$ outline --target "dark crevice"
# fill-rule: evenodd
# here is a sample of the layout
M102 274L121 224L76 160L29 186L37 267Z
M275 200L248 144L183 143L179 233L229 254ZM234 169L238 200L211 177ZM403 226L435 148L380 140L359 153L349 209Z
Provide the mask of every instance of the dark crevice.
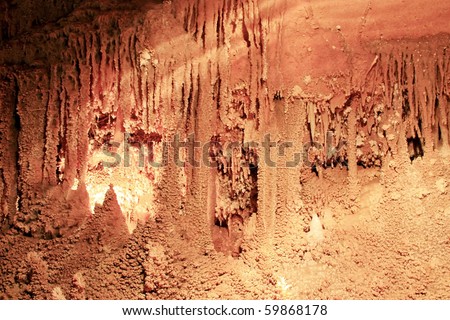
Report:
M243 20L242 24L243 36L244 40L246 43L248 48L250 48L251 45L249 33L246 25L245 20Z
M410 160L413 161L419 157L423 157L424 153L423 149L422 140L416 135L415 137L407 139L408 149L410 150L409 155L410 153Z
M22 211L23 205L23 195L21 183L19 183L20 179L21 170L20 157L19 142L20 134L22 126L20 116L18 112L19 100L19 85L17 79L14 79L14 100L13 121L13 125L15 130L14 134L14 138L17 143L15 152L16 164L16 177L18 182L17 185L17 209L19 212Z

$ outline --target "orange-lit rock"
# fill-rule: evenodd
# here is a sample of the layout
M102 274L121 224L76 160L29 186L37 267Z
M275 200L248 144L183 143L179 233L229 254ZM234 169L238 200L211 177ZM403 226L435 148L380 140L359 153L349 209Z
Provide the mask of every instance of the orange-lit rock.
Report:
M301 299L450 299L449 256L448 192L450 56L448 52L450 3L441 0L431 5L423 0L371 2L363 1L232 0L112 1L41 1L21 0L0 3L0 274L0 299L251 299L269 298Z

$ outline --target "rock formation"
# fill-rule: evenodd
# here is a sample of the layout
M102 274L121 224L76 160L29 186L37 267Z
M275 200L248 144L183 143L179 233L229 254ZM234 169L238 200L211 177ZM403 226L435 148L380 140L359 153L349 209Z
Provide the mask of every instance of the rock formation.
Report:
M119 1L68 1L6 0L0 8L0 78L0 247L1 267L0 298L99 298L277 298L283 282L283 298L449 298L448 211L450 200L446 191L449 155L450 44L449 3L432 6L421 0L404 1L391 0L378 4L368 1L225 0ZM347 270L357 271L354 280Z

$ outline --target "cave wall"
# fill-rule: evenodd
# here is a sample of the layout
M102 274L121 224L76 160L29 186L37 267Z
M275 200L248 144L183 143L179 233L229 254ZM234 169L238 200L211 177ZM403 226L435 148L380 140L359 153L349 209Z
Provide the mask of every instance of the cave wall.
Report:
M8 41L8 40L22 35L26 33L32 32L46 24L55 22L71 13L81 2L80 0L70 1L65 0L61 1L46 1L32 0L28 1L6 0L0 4L0 12L2 12L0 19L0 42Z
M314 168L319 172L335 166L348 166L349 178L355 186L348 193L357 197L357 165L382 167L388 160L408 161L448 145L449 56L447 51L449 30L446 21L450 8L446 1L423 9L418 1L408 2L408 10L400 0L379 4L356 1L349 7L345 2L251 1L174 0L162 2L75 2L74 6L61 2L32 11L37 2L28 1L6 2L0 40L1 132L0 184L2 226L33 237L50 238L62 236L89 218L112 184L131 232L139 222L167 215L176 219L185 215L191 219L195 243L202 246L213 239L216 246L233 253L239 252L242 242L241 228L246 227L247 246L258 245L258 241L274 243L282 230L282 222L274 217L294 216L302 226L300 191L302 170ZM178 165L171 161L161 169L146 162L141 166L124 167L125 158L118 167L100 167L103 148L108 145L125 154L124 145L130 145L133 161L140 156L135 144L144 143L152 152L152 156L159 160L165 152L163 141L187 140L192 134L201 145L213 142L219 148L212 153L212 166ZM238 146L232 155L223 155L223 148L230 142L264 141L269 133L273 141L294 143L281 158L275 148L270 150L275 167L263 162L264 150L260 146L244 150ZM307 144L306 163L291 168L284 164ZM193 155L185 154L202 160L202 149L196 149ZM398 12L402 19L392 19L392 12ZM237 166L246 160L248 170ZM24 11L36 16L25 19ZM48 11L55 12L44 19Z

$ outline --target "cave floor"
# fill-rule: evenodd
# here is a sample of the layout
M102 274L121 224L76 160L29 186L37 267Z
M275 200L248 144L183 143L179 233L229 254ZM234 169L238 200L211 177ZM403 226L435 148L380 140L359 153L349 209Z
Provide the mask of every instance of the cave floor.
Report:
M200 248L191 242L189 215L176 217L157 222L151 221L137 228L126 243L118 246L101 244L83 227L68 236L50 240L39 240L10 232L0 238L0 297L7 299L59 298L82 299L450 299L450 222L450 196L448 190L450 154L440 151L411 162L386 162L382 168L359 169L355 198L350 194L346 168L327 169L320 178L314 173L305 173L302 182L302 201L289 199L284 206L284 213L277 215L272 235L257 234L251 239L245 239L239 258L227 256L215 250L212 244ZM297 229L300 219L313 216L310 229Z

